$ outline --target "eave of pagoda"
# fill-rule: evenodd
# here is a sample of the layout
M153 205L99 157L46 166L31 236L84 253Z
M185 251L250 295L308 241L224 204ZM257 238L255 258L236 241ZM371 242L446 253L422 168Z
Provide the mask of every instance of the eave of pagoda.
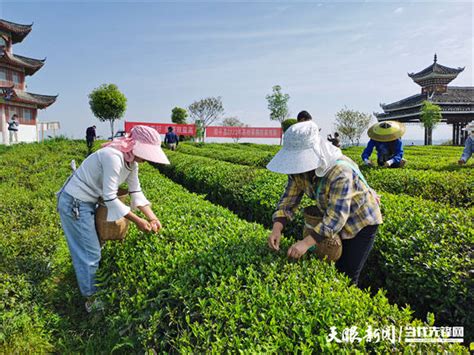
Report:
M448 87L446 92L429 95L425 93L411 96L399 101L386 105L380 105L384 112L378 113L374 112L374 116L380 121L393 120L404 122L419 122L421 108L423 101L427 100L435 104L440 106L443 117L442 121L448 123L457 121L462 122L474 119L474 87Z
M15 90L15 99L19 102L36 105L39 109L43 109L48 107L53 104L56 100L58 96L59 95L50 96L52 95L45 95L37 94L21 91Z
M32 75L36 73L40 69L44 66L46 59L36 59L22 56L9 53L8 51L3 51L0 58L0 62L4 63L12 67L21 69L21 71L24 71L25 75Z
M29 25L27 25L19 24L8 21L1 19L0 20L0 31L4 32L10 35L13 44L18 43L19 43L29 34L32 29L33 24Z
M18 104L23 104L30 105L39 109L43 109L48 107L54 103L59 95L44 95L32 93L16 89L13 87L0 87L0 89L4 92L4 96L2 98L2 102L5 104L13 103ZM5 93L9 93L9 98L5 100Z

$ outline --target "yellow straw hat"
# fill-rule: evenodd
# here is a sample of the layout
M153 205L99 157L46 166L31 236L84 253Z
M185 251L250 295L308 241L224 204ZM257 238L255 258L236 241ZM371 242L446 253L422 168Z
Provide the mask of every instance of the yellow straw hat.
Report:
M368 136L372 139L376 141L383 142L388 142L393 141L400 138L405 134L406 128L404 124L400 122L392 121L386 121L382 122L379 122L375 124L368 129Z

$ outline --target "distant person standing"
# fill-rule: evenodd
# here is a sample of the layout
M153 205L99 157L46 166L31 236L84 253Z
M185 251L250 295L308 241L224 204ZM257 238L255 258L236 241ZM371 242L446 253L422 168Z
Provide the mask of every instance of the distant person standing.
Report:
M333 137L330 135L327 136L327 140L333 144L335 146L339 148L341 146L339 137L339 133L337 132L335 132Z
M13 138L15 141L15 143L18 143L18 137L19 123L17 119L18 118L17 114L13 114L9 122L8 121L9 141L11 145L13 142Z
M92 126L87 128L86 133L86 139L88 151L88 154L92 154L92 150L93 144L96 138L96 126L94 125Z
M466 163L472 155L474 151L474 122L470 122L463 130L467 131L469 132L469 136L467 138L465 142L465 147L461 157L457 164L461 165L466 164Z
M168 127L168 133L166 133L164 142L170 150L175 151L179 143L179 139L175 132L173 132L173 128L172 127Z

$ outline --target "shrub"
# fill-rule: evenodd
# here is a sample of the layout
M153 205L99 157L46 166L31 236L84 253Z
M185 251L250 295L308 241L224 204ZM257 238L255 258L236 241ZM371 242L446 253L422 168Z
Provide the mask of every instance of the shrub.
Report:
M382 287L386 288L390 299L401 304L409 303L421 317L425 317L427 311L435 312L439 324L463 324L468 329L472 329L472 311L467 277L472 267L472 262L469 258L469 249L473 239L472 214L421 199L402 195L398 196L383 193L383 210L386 222L380 228L375 246L370 256L364 282L377 288ZM168 176L192 190L201 193L205 193L208 199L229 208L244 218L270 227L272 212L282 193L286 182L286 176L275 174L264 170L222 162L206 158L174 153L169 155L172 165L159 168ZM294 225L289 230L299 236L302 229L302 219L296 219Z

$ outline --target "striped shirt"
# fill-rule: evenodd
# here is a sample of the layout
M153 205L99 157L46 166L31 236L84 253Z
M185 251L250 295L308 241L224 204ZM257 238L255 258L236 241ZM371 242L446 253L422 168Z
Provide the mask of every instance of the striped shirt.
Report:
M278 221L285 225L287 221L293 218L304 194L315 201L323 217L322 222L315 226L311 235L319 242L326 238L330 238L339 233L342 239L353 239L359 231L369 225L377 225L382 223L382 216L375 192L366 185L355 170L346 164L357 167L357 164L344 155L340 160L347 163L338 163L328 171L324 177L317 177L313 171L300 174L289 175L285 191L277 205L273 218L274 222Z

